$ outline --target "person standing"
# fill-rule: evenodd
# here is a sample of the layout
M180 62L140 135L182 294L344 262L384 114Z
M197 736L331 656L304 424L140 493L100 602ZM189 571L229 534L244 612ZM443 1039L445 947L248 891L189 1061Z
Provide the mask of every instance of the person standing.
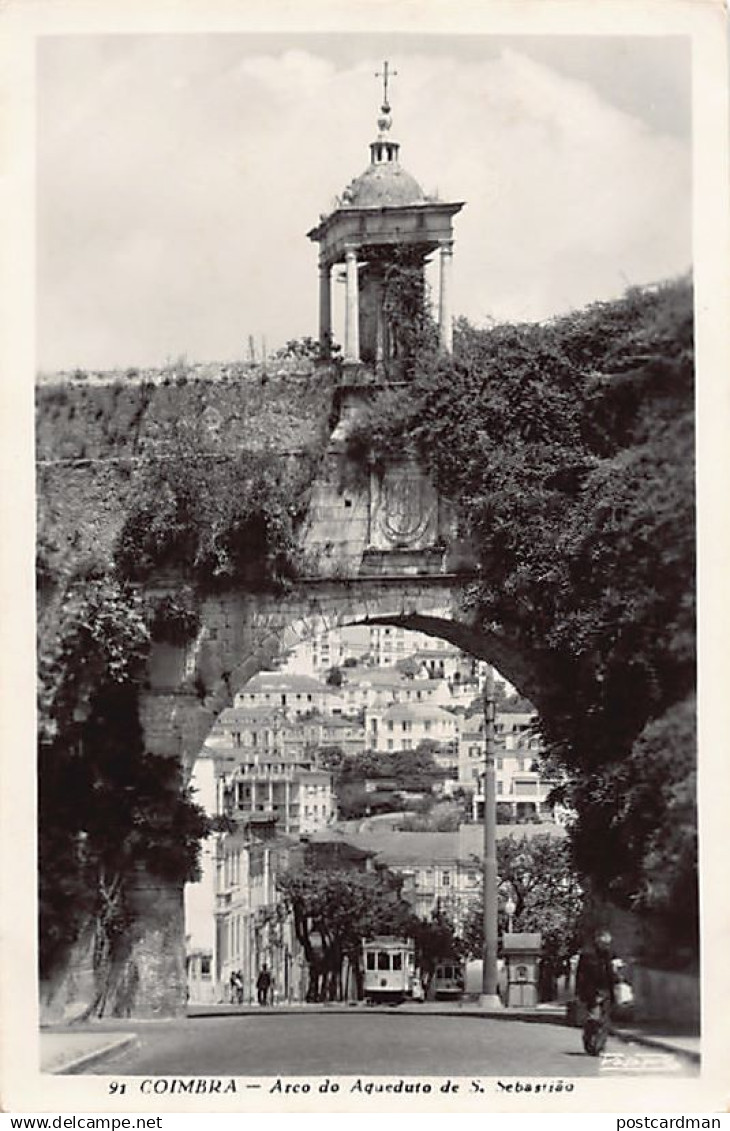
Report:
M264 964L257 978L256 987L257 985L257 997L259 1006L267 1006L271 984L271 976L266 964Z

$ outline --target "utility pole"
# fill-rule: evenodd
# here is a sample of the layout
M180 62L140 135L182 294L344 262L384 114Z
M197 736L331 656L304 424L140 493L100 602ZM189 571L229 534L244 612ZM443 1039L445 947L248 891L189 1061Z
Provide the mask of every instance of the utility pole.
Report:
M492 666L488 665L483 697L485 728L485 765L483 795L484 799L483 822L484 846L484 913L483 926L484 936L481 1005L493 1009L502 1009L502 1004L498 994L497 959L497 919L498 913L496 841L495 729L495 703L494 674Z

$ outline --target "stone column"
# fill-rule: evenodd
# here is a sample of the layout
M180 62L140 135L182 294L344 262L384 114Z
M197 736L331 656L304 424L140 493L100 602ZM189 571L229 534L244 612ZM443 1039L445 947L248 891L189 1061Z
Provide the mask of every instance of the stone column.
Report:
M374 287L376 311L376 336L375 351L376 371L378 372L382 369L385 353L385 317L383 308L384 298L384 285L382 277L378 277Z
M453 253L453 243L451 241L440 244L440 281L439 304L439 339L441 348L446 352L451 352L453 339L451 304L451 276Z
M356 249L349 246L346 250L346 309L345 346L344 353L346 361L359 361L359 305L357 255Z
M331 272L330 265L320 260L319 269L320 280L319 303L319 338L320 350L322 357L329 357L331 350Z

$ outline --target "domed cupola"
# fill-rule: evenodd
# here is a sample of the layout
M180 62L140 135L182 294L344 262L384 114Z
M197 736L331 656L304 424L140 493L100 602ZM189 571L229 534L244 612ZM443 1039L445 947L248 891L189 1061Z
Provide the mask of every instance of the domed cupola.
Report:
M387 99L387 83L388 71L385 67L386 93L377 122L378 132L376 139L370 143L370 165L362 174L353 180L340 197L339 204L343 207L377 207L415 204L426 200L425 194L414 177L400 166L399 159L400 143L388 136L392 125L391 107Z
M320 223L307 234L320 248L320 348L326 357L332 337L331 320L331 267L345 261L346 283L344 358L346 364L371 366L375 374L386 373L397 356L397 342L387 323L384 304L384 283L389 267L407 252L409 260L424 268L428 256L438 248L440 252L439 321L442 347L451 349L450 274L453 241L452 218L463 206L463 202L449 203L427 197L414 177L399 165L400 143L391 137L392 119L387 80L393 75L386 60L381 74L384 86L376 139L370 143L370 164L338 197L333 211L320 217Z

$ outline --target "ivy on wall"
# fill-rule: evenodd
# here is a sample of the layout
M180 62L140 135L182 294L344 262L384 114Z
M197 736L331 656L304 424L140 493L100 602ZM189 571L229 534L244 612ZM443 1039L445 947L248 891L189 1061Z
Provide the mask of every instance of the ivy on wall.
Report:
M452 500L478 554L482 579L472 588L473 613L486 629L502 633L532 657L539 675L541 727L550 754L575 783L564 796L577 813L572 839L577 863L598 892L665 924L657 937L674 938L674 951L697 955L696 825L690 799L694 791L692 733L695 656L694 374L692 286L687 278L659 286L631 290L619 301L598 304L542 325L494 325L479 330L462 319L455 328L453 356L423 350L408 384L377 396L349 434L349 455L363 466L382 466L410 449L430 471L441 493ZM650 828L641 818L637 799L660 777L665 785L653 794ZM647 739L660 732L663 744Z
M320 447L290 459L274 451L217 455L204 448L198 423L182 420L163 450L132 467L123 518L108 545L82 537L51 521L41 521L38 534L39 626L38 663L39 751L39 864L40 970L45 979L62 969L70 947L90 929L93 933L97 992L88 1012L100 1015L120 1008L113 989L128 952L131 926L129 895L140 870L167 882L181 884L195 876L201 838L213 827L186 789L177 760L147 755L139 720L139 696L150 648L157 641L182 648L199 631L202 601L208 593L234 586L276 590L292 583L298 569L297 524L306 508ZM174 590L160 595L173 574Z

